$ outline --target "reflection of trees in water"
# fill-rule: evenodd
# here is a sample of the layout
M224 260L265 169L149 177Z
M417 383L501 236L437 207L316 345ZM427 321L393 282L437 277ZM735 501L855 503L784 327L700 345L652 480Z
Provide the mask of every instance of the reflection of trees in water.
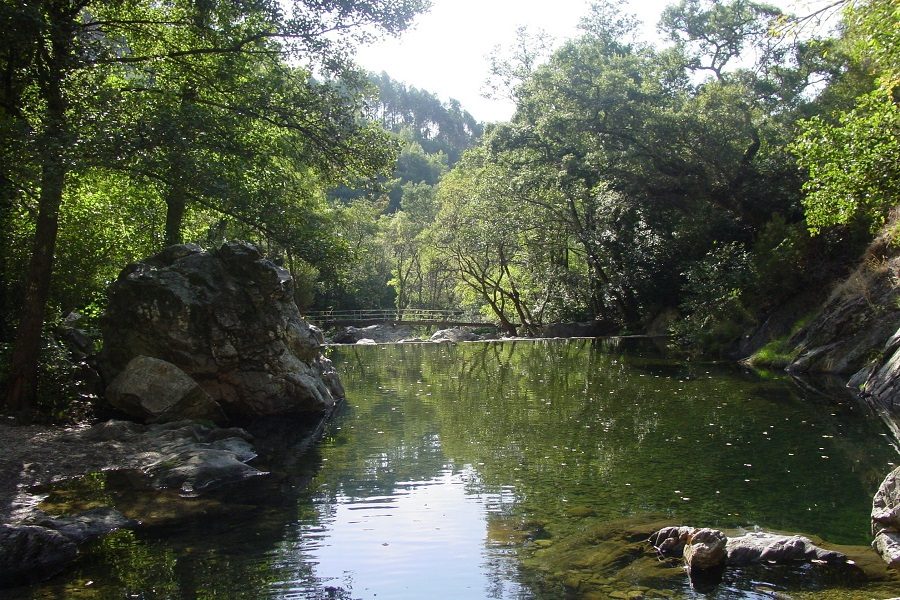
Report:
M475 465L487 490L514 483L520 508L545 516L565 515L572 505L587 506L598 516L615 517L643 512L666 513L686 521L733 526L758 525L804 531L812 520L846 532L850 510L867 514L857 506L869 493L853 470L829 467L823 474L820 453L833 461L844 454L850 462L872 453L870 445L861 450L858 441L840 442L842 433L850 429L865 438L873 423L833 411L808 413L805 396L780 376L767 381L736 368L668 360L651 345L635 346L635 340L540 340L431 346L380 349L373 358L379 364L389 364L392 374L404 370L394 363L409 362L407 373L421 383L418 390L403 382L373 384L392 389L393 401L428 419L430 440L440 445L439 457L430 468L439 469L444 462ZM851 510L815 506L810 491L824 489L842 498L847 488L858 499ZM405 424L405 443L423 433ZM378 402L374 389L367 408L357 408L371 415ZM420 463L418 476L429 476ZM372 387L374 380L360 384Z
M875 420L865 418L861 405L797 387L781 375L765 380L737 369L669 361L651 349L630 347L628 342L573 340L339 348L333 356L350 398L320 444L298 461L293 450L271 459L277 476L225 497L231 512L182 518L176 525L114 535L72 576L93 579L98 589L157 590L165 597L194 597L205 589L229 597L257 598L294 588L305 590L305 597L347 597L350 583L319 581L304 544L335 517L335 500L396 495L412 482L428 481L469 464L477 475L467 479L466 491L486 497L486 571L495 593L511 585L510 558L523 540L544 525L554 537L581 526L585 519L604 520L626 515L662 513L674 522L724 527L753 525L822 535L834 542L855 542L865 536L873 473L894 456Z

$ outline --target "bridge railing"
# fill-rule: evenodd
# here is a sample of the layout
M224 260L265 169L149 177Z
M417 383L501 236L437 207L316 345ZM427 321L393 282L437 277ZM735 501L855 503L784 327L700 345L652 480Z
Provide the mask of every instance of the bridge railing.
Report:
M448 310L407 308L402 310L392 309L335 310L317 311L310 311L304 314L304 318L316 324L325 324L367 322L425 322L444 323L466 321L465 322L491 324L481 315L474 316L459 310Z

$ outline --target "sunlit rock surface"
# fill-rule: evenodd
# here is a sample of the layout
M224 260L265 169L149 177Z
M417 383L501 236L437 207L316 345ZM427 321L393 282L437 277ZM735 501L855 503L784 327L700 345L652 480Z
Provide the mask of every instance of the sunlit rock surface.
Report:
M668 557L684 557L687 565L696 560L693 555L701 555L701 564L718 564L719 557L727 566L743 566L760 563L770 563L781 564L800 561L806 562L813 561L828 563L839 563L847 561L847 557L842 553L821 548L805 537L797 535L790 536L764 532L751 532L740 536L726 537L721 531L672 526L664 528L652 534L648 540L661 555ZM721 540L721 554L716 550ZM711 567L697 567L702 569Z
M241 242L230 242L211 252L194 245L173 246L150 258L128 266L110 287L108 308L103 330L104 342L102 361L107 381L113 381L135 357L144 356L169 362L192 378L231 420L290 413L327 413L343 395L343 388L330 362L321 355L322 333L302 319L293 297L293 280L288 272L262 256L254 246Z
M131 360L106 389L106 399L115 408L130 416L146 422L162 422L189 418L222 423L227 421L222 408L190 377L176 366L166 361L144 356L138 356Z
M691 572L717 569L724 566L726 558L726 546L727 538L721 531L704 528L695 531L689 536L683 551L685 563Z
M887 563L893 568L900 569L900 466L888 474L880 486L873 499L872 518L872 532L875 537L873 546Z

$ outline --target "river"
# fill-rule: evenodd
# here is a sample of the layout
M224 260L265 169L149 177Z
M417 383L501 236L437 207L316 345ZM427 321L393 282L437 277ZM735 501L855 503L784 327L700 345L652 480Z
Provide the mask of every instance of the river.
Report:
M157 498L143 511L145 527L137 532L119 532L93 547L67 575L10 597L53 598L432 598L771 598L778 590L797 598L888 598L900 585L896 579L872 581L884 572L867 548L871 496L899 456L886 427L852 396L838 389L819 390L780 373L755 374L734 365L677 361L649 342L578 339L455 344L416 344L333 347L330 352L349 396L317 448L300 457L283 452L264 465L275 473L268 483L184 507L185 500ZM850 548L861 567L851 572L812 567L730 570L721 582L705 589L693 588L679 565L658 561L644 541L649 530L666 524L714 527L732 532L758 529L802 533ZM103 500L128 477L103 473L65 493ZM143 494L133 494L132 505L149 502Z

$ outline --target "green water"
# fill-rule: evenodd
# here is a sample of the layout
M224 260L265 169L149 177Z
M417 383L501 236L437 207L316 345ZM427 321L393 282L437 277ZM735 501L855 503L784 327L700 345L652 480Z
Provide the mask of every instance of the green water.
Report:
M554 598L665 597L770 598L777 590L795 597L888 598L900 583L888 578L866 548L871 495L899 457L882 423L847 394L800 385L784 375L758 376L735 367L683 363L663 358L654 346L589 340L337 347L330 354L348 390L348 400L316 450L298 458L285 449L263 465L275 473L268 483L189 505L184 498L156 497L148 509L146 494L125 493L114 475L89 480L97 498L111 498L130 516L146 515L142 531L117 533L85 554L74 571L43 585L9 597L160 598ZM862 569L838 572L813 569L729 571L720 584L693 588L678 565L659 562L643 541L650 530L665 524L800 532L851 548Z

